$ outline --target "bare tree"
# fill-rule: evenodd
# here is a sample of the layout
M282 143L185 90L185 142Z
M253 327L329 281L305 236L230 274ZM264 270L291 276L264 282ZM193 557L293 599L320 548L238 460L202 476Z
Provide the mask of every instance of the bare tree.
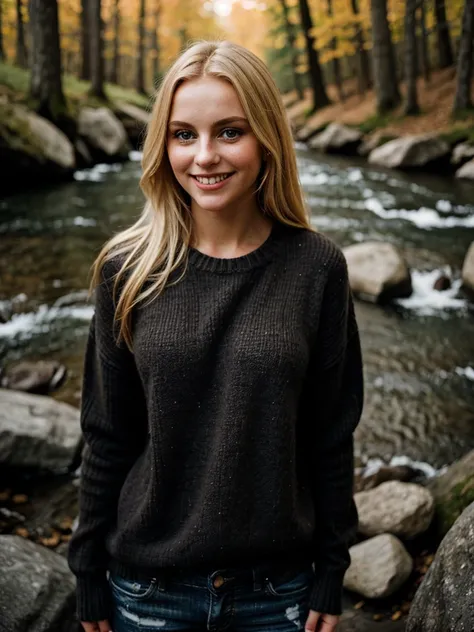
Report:
M80 78L87 81L91 79L90 56L90 23L91 19L89 14L90 12L90 0L81 0L81 48L82 56L81 63Z
M474 0L465 0L462 21L462 29L459 48L459 55L457 69L457 82L456 91L453 109L453 115L460 115L464 110L473 109L471 97L472 73L473 42L474 32Z
M5 61L6 57L4 48L3 37L3 0L0 0L0 62Z
M101 0L89 0L89 16L90 20L89 24L90 34L90 59L91 83L90 94L100 99L106 100L106 95L104 89L104 71L103 48L103 32L101 14Z
M61 127L67 117L67 109L62 86L61 69L61 54L59 40L58 11L57 0L30 0L30 23L33 49L31 73L30 98L35 104L35 108L38 113L54 122Z
M341 75L340 62L337 56L337 38L333 37L330 42L330 46L333 52L334 58L333 56L332 64L334 79L336 86L339 100L344 102L344 95L343 91ZM333 12L332 0L327 0L327 14L329 18L332 18Z
M158 79L160 71L159 55L160 53L159 28L160 22L161 4L161 0L154 0L153 23L153 27L151 35L151 46L153 53L153 67L152 65L153 80L154 84Z
M454 59L449 30L449 26L447 21L445 4L445 0L435 0L434 9L435 7L436 26L439 60L438 64L440 68L445 68L454 65Z
M138 27L137 63L136 82L136 88L137 92L144 94L146 93L145 86L144 71L145 41L145 26L146 4L146 0L140 0L139 6Z
M417 65L416 26L416 16L417 0L406 0L405 19L405 39L404 43L405 49L405 66L406 88L406 97L404 110L405 114L410 115L419 113L419 108L417 98Z
M331 103L326 92L322 71L320 66L318 53L315 44L315 40L311 33L313 26L310 10L307 0L298 0L301 22L305 38L307 54L309 66L309 73L311 85L313 93L313 112Z
M358 21L356 21L354 26L355 32L355 38L357 54L358 89L360 94L362 94L371 86L371 79L370 64L368 54L365 48L364 36L360 25ZM355 16L359 15L360 11L358 3L358 0L351 0L351 5L352 11Z
M119 66L120 62L119 49L119 42L120 24L121 20L119 3L120 5L120 0L115 0L113 14L113 52L111 72L110 77L110 81L115 84L119 83Z
M286 0L279 0L281 6L284 25L285 27L286 38L290 56L290 61L294 85L299 99L302 100L304 97L302 78L298 72L298 51L296 47L296 39L294 26L291 22L289 16L289 8Z
M25 35L22 8L23 10L22 0L16 0L16 13L17 17L16 40L16 58L15 63L19 66L23 68L27 68L28 64L28 59L26 46L25 41Z
M421 55L422 61L423 73L425 84L429 82L431 78L431 67L429 50L428 45L428 33L426 25L426 0L420 0L420 15L421 37Z
M377 100L377 109L381 113L391 110L399 104L400 100L400 93L398 87L394 54L390 29L387 17L387 0L371 0L371 14L373 38L373 50L372 54L374 83Z

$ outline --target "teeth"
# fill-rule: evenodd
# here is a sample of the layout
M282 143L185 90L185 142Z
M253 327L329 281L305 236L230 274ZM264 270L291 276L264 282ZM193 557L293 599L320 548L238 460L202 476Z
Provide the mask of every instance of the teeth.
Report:
M196 177L197 181L202 184L208 185L210 184L211 185L224 180L229 177L230 174L229 174L217 177L206 178L202 177Z

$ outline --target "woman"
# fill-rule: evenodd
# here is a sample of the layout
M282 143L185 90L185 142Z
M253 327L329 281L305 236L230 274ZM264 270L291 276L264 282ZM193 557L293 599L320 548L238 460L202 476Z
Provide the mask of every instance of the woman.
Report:
M348 547L358 522L353 497L353 431L360 417L363 395L361 352L344 257L332 242L310 228L299 185L291 135L279 93L265 65L248 50L230 43L200 42L183 53L168 72L158 92L144 146L142 188L148 201L138 222L108 241L95 262L96 307L86 350L81 421L86 444L82 469L79 526L70 543L69 563L77 578L78 615L86 631L227 630L254 632L306 630L334 632L340 614L342 578L350 560Z

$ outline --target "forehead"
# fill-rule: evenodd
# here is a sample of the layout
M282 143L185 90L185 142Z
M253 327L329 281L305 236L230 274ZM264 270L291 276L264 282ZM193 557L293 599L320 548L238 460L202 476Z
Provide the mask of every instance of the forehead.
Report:
M188 122L193 120L208 121L216 120L232 116L246 116L234 87L226 80L209 76L184 81L177 89L174 95L169 119L177 119Z

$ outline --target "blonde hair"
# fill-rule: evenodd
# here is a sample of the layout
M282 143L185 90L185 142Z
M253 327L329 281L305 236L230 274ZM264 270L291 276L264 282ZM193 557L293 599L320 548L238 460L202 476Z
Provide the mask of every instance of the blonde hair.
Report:
M170 282L168 277L186 261L192 232L192 220L188 196L174 177L166 150L167 130L174 94L179 85L184 81L205 76L213 76L229 81L237 93L252 130L267 156L257 192L261 209L268 216L287 225L311 229L299 182L291 132L280 94L265 64L248 49L227 41L202 41L192 45L180 55L167 72L157 92L148 127L143 150L141 186L146 198L144 209L139 219L129 228L117 234L104 245L93 265L92 290L100 281L102 268L105 262L119 256L121 265L114 282L114 297L119 294L115 315L116 322L120 322L119 335L132 350L132 310L138 304L161 293ZM146 280L151 281L146 289L142 289Z

